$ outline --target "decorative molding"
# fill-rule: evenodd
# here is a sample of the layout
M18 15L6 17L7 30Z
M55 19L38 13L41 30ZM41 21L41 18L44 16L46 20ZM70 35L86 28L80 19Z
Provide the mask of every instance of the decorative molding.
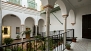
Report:
M21 26L24 26L24 24L21 24Z
M50 5L46 5L42 8L44 9L48 7L50 8L54 8L54 7Z
M74 23L70 23L74 26L76 24Z
M64 15L62 15L63 18L67 18L68 16L68 14Z
M50 23L49 25L51 25ZM46 26L45 24L44 26Z
M68 18L68 14L64 15L61 16L67 16Z

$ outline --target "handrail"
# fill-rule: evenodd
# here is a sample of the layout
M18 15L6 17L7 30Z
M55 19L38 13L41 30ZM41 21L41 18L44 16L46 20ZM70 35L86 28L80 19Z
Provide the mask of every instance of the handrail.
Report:
M4 51L7 51L7 48L10 48L11 50L14 50L15 47L14 46L16 46L17 49L20 43L21 44L21 48L24 49L23 45L26 44L26 46L25 46L27 48L26 51L28 51L28 47L31 48L32 47L31 44L28 44L29 42L32 43L32 41L33 41L34 44L32 44L35 47L33 49L35 49L33 51L35 50L35 51L39 49L36 49L38 45L36 45L36 41L41 40L39 42L41 41L42 44L41 44L42 48L44 47L44 49L42 49L42 51L45 51L46 48L46 41L49 41L50 42L50 46L49 45L50 49L49 50L55 50L55 51L58 51L58 48L60 48L60 51L63 51L66 48L63 46L64 45L64 43L59 45L59 42L61 42L62 39L61 39L62 38L64 33L67 33L70 32L71 30L63 33L60 33L60 30L59 33L57 35L52 35L53 36L43 37L42 36L38 38L37 36L36 38L32 39L32 40L24 41L24 42L18 42L18 43L14 43L14 44L8 44L8 45L0 46L0 49L4 50ZM48 40L45 41L45 38L48 38ZM31 49L29 50L32 51ZM43 43L43 41L45 42ZM56 47L55 49L54 47ZM23 50L20 50L23 51ZM51 43L53 43L51 44ZM28 46L28 45L30 45ZM52 47L53 47L53 48ZM62 47L63 47L63 48Z
M63 25L63 24L57 17L57 16L52 13L57 20Z

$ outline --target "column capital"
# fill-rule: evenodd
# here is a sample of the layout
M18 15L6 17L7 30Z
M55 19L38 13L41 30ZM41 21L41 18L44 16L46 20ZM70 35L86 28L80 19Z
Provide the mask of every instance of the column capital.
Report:
M24 24L21 24L21 26L24 26Z
M68 16L68 14L64 15L62 15L63 18L67 18Z
M76 24L74 23L70 23L74 26Z
M37 25L36 25L34 26L39 26Z
M43 9L47 8L48 7L52 9L53 8L55 8L51 5L46 5L42 7L44 8Z

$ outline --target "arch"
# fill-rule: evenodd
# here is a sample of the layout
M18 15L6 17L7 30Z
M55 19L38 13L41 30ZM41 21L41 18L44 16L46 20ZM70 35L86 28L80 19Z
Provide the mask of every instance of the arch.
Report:
M44 19L42 18L38 19L38 24L41 19L44 23L45 23Z
M24 21L25 23L26 19L31 18L34 22L35 25L35 19L32 17L26 17Z
M9 29L6 31L8 31L7 35L4 35L4 32L2 36L4 37L2 38L6 37L10 37L14 39L16 39L17 34L21 31L20 30L21 24L21 20L19 19L20 18L13 14L8 14L6 15L2 18L2 28L4 31L4 27L5 28ZM16 33L16 27L20 28L17 30L19 30L18 33Z
M24 22L25 26L25 30L28 28L31 30L30 37L33 37L34 28L35 22L33 18L31 17L27 17L25 20L25 24Z
M38 32L44 32L44 27L45 23L43 19L39 19L38 24Z
M76 22L75 14L73 10L71 9L69 12L69 16L71 20L71 24L75 24Z
M7 14L3 16L2 15L2 20L5 16L12 15L16 17L19 18L20 22L21 21L20 17L16 16L18 15L12 14Z
M57 0L56 3L60 6L62 15L67 15L67 9L63 1L59 0Z

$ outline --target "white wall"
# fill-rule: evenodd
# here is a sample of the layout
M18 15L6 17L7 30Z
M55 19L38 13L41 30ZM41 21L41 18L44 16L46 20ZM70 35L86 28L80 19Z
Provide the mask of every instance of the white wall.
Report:
M71 21L71 17L69 15L67 18L67 29L75 29L75 37L82 38L82 15L89 14L91 14L91 6L90 8L91 5L88 5L88 6L80 8L76 10L76 24L73 26L72 27ZM51 23L50 27L50 31L57 30L63 30L64 28L64 26L59 23L55 17L54 19L54 17L51 13L50 18L50 25ZM56 11L58 12L54 13L60 20L63 24L64 22L64 20L61 14L61 11ZM41 15L41 18L42 16L45 20L46 19L45 15Z
M77 9L76 16L76 25L74 26L75 30L75 36L80 37L78 38L82 38L82 15L91 14L91 5L88 5L88 6Z
M55 18L56 17L51 14L50 17L50 31L59 30L63 30L63 25ZM59 20L63 23L64 19L63 21L63 18L61 14L61 11L58 11L53 14L56 15ZM45 26L46 24L46 15L42 14L41 16L45 21Z
M28 17L32 17L34 20L36 25L37 23L38 22L36 18L41 16L37 15L31 14L26 14L22 12L22 13L12 11L6 10L2 10L2 19L5 15L9 14L13 14L20 18L21 22L21 24L24 24L25 19Z

